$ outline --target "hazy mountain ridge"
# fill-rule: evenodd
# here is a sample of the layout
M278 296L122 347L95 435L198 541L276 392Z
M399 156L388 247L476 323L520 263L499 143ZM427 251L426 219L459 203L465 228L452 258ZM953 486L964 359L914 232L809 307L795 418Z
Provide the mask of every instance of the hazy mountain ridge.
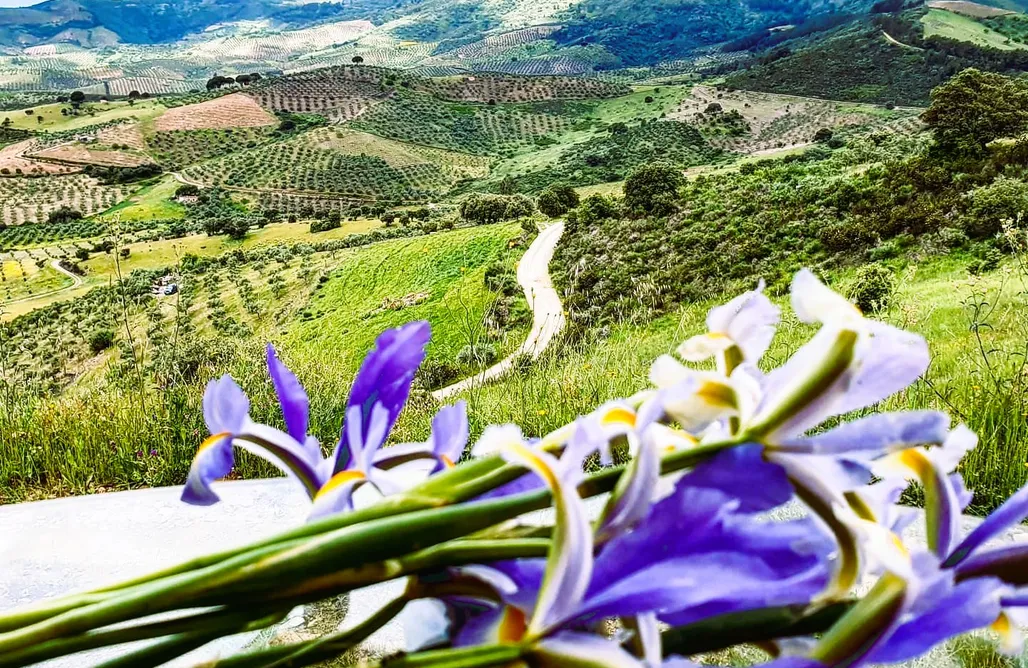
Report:
M440 43L446 48L479 38L488 31L558 22L565 27L554 37L560 45L600 45L626 64L650 63L660 59L684 57L695 51L779 25L801 23L815 17L838 13L865 13L874 0L668 0L657 3L640 3L621 0L572 2L567 5L526 0L504 0L482 3L459 0L358 0L348 3L318 2L295 3L282 0L134 0L52 0L30 8L0 10L0 44L27 46L53 40L82 41L82 30L104 29L116 34L121 42L133 44L167 43L203 32L210 26L238 21L265 20L284 28L304 27L318 22L363 19L379 24L396 22L395 34L401 39ZM80 31L70 40L68 30Z

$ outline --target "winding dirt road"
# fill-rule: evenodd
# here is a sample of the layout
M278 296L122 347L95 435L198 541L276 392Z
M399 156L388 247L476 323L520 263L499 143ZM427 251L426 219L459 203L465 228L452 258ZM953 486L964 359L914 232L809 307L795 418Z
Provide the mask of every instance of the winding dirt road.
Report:
M526 354L535 359L547 348L553 339L565 326L565 318L561 301L552 284L548 268L564 229L564 223L560 222L543 230L528 249L518 266L517 279L524 291L533 315L533 326L526 340L513 355L476 375L450 386L434 391L431 396L440 402L451 397L500 377L512 368L516 359Z

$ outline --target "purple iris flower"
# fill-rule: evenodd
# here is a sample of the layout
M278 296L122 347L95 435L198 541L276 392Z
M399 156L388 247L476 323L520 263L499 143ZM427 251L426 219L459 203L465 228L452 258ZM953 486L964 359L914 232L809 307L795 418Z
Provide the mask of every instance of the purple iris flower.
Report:
M210 382L204 397L204 418L212 435L199 448L182 495L183 501L196 505L209 505L219 501L210 484L232 471L234 445L263 457L301 483L313 503L312 518L352 508L354 491L367 484L382 494L393 494L454 463L466 447L468 434L465 403L443 408L434 420L429 442L383 448L409 395L414 376L424 357L431 330L426 322L415 322L382 334L360 368L350 394L340 440L332 456L324 457L317 439L309 434L309 399L298 379L281 361L270 344L267 349L268 370L282 410L286 432L250 420L248 398L229 376Z
M739 512L739 502L717 488L712 468L702 467L682 477L669 496L653 504L656 473L649 460L657 461L655 440L645 436L636 459L641 464L628 467L594 535L585 515L584 506L566 472L567 464L524 444L501 449L508 458L533 470L555 491L557 518L553 548L548 560L523 560L487 565L493 596L475 600L473 609L478 612L452 632L453 642L458 646L502 642L528 643L539 655L566 665L643 666L616 643L592 632L607 618L635 619L639 632L652 646L657 622L685 624L736 611L780 605L807 605L823 590L830 578L829 558L835 546L827 535L811 521L778 522L762 520L750 513ZM720 473L754 480L770 475L770 487L789 487L780 468L762 461L758 447L753 454L724 460ZM449 600L451 616L468 618L468 602Z

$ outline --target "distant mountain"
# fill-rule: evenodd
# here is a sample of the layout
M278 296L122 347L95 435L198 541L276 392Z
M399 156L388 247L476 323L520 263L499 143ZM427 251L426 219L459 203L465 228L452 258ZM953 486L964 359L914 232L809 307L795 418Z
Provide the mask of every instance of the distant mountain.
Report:
M382 11L396 4L395 0L368 0L358 3L314 2L299 2L283 0L50 0L28 8L0 8L0 44L25 46L52 40L80 41L81 31L103 30L108 40L112 32L122 43L147 44L171 42L205 30L214 25L238 21L268 19L284 27L303 26L323 20L341 20L381 15ZM76 38L67 39L68 33Z
M487 31L553 23L563 27L552 38L561 46L585 46L610 52L612 63L627 65L646 64L689 56L696 51L765 32L780 26L791 26L832 16L867 13L875 0L616 0L585 0L561 2L550 0L507 0L487 3L476 0L347 0L343 2L306 2L294 0L53 0L28 8L0 9L0 44L26 46L51 41L77 41L84 46L101 46L89 42L92 31L102 30L103 42L110 43L113 34L122 43L141 44L167 43L201 32L214 25L245 20L269 20L278 27L301 27L321 21L363 19L379 24L389 23L398 39L440 43L440 52L479 39Z

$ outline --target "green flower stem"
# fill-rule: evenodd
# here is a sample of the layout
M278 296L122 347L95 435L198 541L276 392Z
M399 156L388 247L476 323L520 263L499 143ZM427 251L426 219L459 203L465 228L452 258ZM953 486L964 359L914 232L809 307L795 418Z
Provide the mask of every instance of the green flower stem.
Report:
M866 597L855 604L822 638L811 654L811 658L833 668L844 668L862 660L874 644L902 610L907 590L906 582L897 576L889 573L882 576Z
M0 658L0 668L10 668L38 663L53 658L89 650L143 640L186 633L200 629L207 631L224 631L232 633L259 618L267 619L269 625L284 619L291 607L276 612L274 607L266 606L258 607L250 606L245 610L226 608L153 623L87 633L37 644L20 651L9 653Z
M89 593L105 593L155 581L173 575L205 568L250 551L330 532L342 528L366 522L443 505L448 501L452 503L465 501L478 496L473 488L469 488L468 492L448 498L441 498L438 493L446 491L448 486L464 484L504 466L504 461L500 457L494 456L465 463L453 469L441 473L403 494L385 498L373 506L348 513L340 513L301 526L265 540L247 546L200 557L170 568L112 586L95 590Z
M356 568L327 573L323 576L302 581L291 587L254 591L243 589L233 599L233 606L247 603L258 604L276 601L279 606L288 604L293 606L320 600L397 578L445 568L512 559L546 557L551 541L539 539L519 539L515 540L472 540L451 542L384 563L371 564Z
M519 496L454 507L427 510L365 523L311 539L283 551L279 546L267 547L235 557L213 567L170 577L98 604L69 611L39 623L0 635L0 655L55 638L82 633L108 625L179 608L195 607L198 601L242 589L247 592L280 588L287 583L397 558L418 550L436 545L546 506L549 495L541 490Z
M517 645L491 645L452 650L440 650L424 652L391 659L378 665L390 668L490 668L494 666L506 666L519 660L524 652L523 648Z
M332 517L291 531L248 547L204 558L92 594L110 594L100 602L73 597L1 618L0 656L37 644L162 612L196 606L199 600L209 605L232 602L232 596L245 592L279 589L287 583L301 583L313 577L382 562L468 535L550 505L550 491L543 489L501 499L447 506L479 496L482 487L470 483L447 499L433 494L444 485L435 477L426 484L364 510ZM499 458L486 458L440 474L439 478L455 481L472 480L472 473L492 477L491 484L520 477L525 471L513 465L503 465ZM734 441L708 445L670 455L662 461L664 474L689 468L720 451L738 444ZM578 490L585 497L612 491L623 469L612 469L587 477ZM69 599L82 605L68 610Z
M289 645L277 646L208 663L203 668L299 668L335 658L354 648L392 620L402 611L409 601L406 597L400 597L390 602L367 619L352 629L329 634L318 639Z
M798 607L774 607L727 614L684 626L666 630L662 634L662 644L665 655L679 655L686 656L719 651L743 644L753 644L778 638L807 636L825 632L829 629L854 606L854 601L844 601L815 610Z

